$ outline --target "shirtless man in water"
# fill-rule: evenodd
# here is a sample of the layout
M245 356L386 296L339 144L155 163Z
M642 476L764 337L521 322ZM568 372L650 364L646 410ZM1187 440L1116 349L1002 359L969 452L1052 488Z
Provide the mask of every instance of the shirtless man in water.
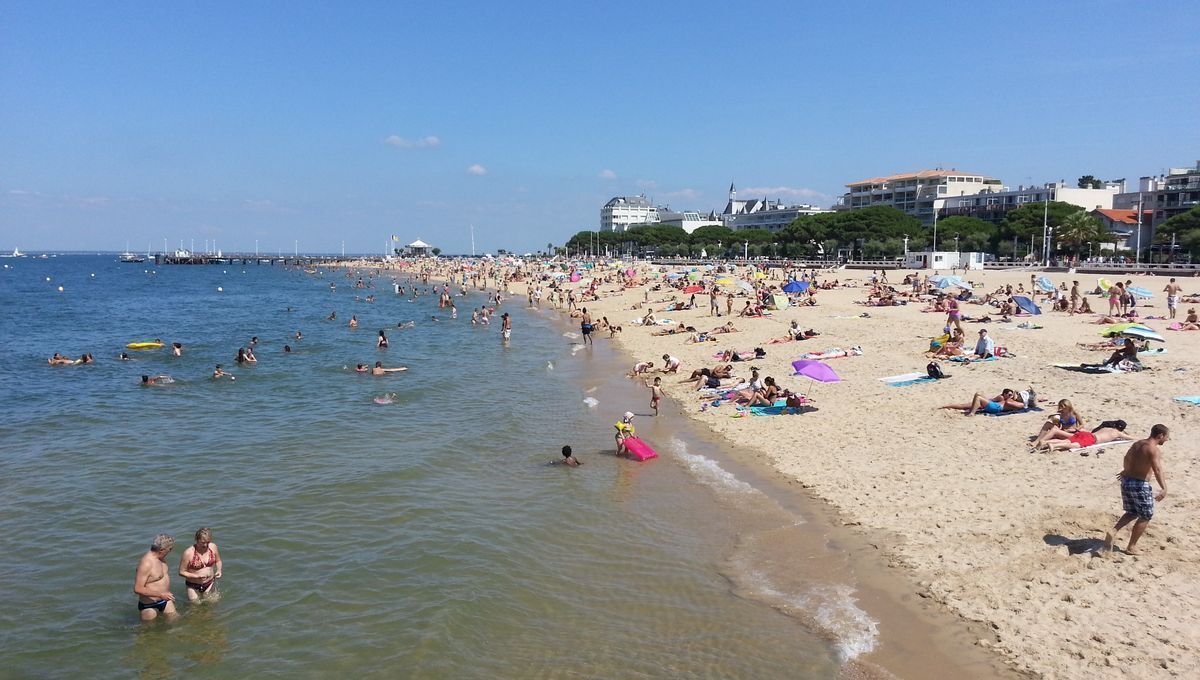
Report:
M1123 469L1119 474L1124 513L1113 528L1106 533L1104 541L1105 552L1111 551L1117 533L1132 521L1137 520L1131 531L1131 536L1125 552L1131 555L1139 555L1136 545L1154 515L1154 502L1163 500L1167 494L1167 488L1161 463L1159 447L1169 440L1169 430L1164 424L1155 424L1148 438L1135 442L1125 455ZM1153 473L1161 491L1155 496L1148 478Z
M133 591L139 598L138 607L140 619L145 622L154 620L161 611L169 619L177 614L174 604L174 597L170 590L170 579L165 559L174 547L174 539L168 534L160 534L155 537L150 548L141 558L136 571Z

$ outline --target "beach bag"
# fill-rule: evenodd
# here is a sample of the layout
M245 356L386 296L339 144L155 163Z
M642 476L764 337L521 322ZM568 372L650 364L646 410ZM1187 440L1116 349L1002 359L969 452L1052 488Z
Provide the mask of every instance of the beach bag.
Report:
M927 373L930 378L938 379L939 380L948 377L944 372L941 366L938 362L930 362L927 366Z

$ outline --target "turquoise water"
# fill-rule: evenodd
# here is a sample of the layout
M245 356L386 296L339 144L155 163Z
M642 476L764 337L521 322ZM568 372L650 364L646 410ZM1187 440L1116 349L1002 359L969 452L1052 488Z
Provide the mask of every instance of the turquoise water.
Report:
M706 444L688 438L681 418L639 419L641 433L664 455L642 464L611 457L611 423L627 408L644 413L647 393L616 376L618 361L605 342L580 352L554 314L506 304L516 323L510 346L500 343L499 328L471 326L470 309L486 302L483 292L456 299L460 319L435 323L436 295L409 301L393 294L388 278L366 292L336 271L316 275L264 265L166 266L119 264L111 256L66 256L45 260L7 260L0 276L2 375L0 445L0 668L10 677L326 675L342 672L371 677L830 677L843 659L870 648L874 630L847 601L846 632L827 643L767 599L746 595L758 572L737 552L757 531L800 523L718 466ZM156 532L173 533L179 546L167 559L182 615L175 623L138 624L131 590L136 562ZM177 558L199 526L211 526L226 563L219 600L198 606L185 603ZM186 346L178 359L165 350L133 353L130 363L115 360L126 342L156 338ZM96 355L95 365L51 368L44 359L54 352ZM354 364L409 365L407 373L378 378L353 372ZM567 442L586 463L580 470L546 466ZM232 359L256 335L258 365L239 368ZM143 389L140 374L173 375L173 385ZM756 590L801 603L813 593L780 593L763 584ZM209 379L216 362L235 374L237 381ZM376 351L374 338L386 328L392 347ZM373 398L395 392L395 404L377 405ZM357 331L345 325L352 313L361 321ZM373 292L375 303L353 301Z

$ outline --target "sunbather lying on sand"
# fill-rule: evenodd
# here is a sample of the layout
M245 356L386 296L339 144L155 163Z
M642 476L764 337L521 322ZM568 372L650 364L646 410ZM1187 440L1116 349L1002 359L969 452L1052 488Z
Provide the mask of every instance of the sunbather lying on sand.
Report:
M1041 450L1050 451L1072 450L1119 441L1133 441L1134 437L1127 435L1123 430L1124 421L1117 421L1123 427L1102 427L1092 432L1084 431L1077 432L1067 439L1058 439L1046 442Z
M1024 402L1015 391L1006 388L996 397L989 399L978 393L974 394L970 403L966 404L952 404L939 407L941 409L963 410L967 416L971 416L981 410L985 413L995 415L1003 412L1024 410L1026 407Z

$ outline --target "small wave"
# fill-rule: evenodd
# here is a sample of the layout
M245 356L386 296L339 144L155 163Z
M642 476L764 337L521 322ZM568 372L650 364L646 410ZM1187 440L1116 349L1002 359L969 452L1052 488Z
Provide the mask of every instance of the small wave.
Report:
M685 442L676 437L672 437L668 445L672 453L683 461L691 472L703 483L721 491L734 492L744 494L751 493L758 494L758 490L721 467L717 462L702 455L690 453Z
M810 619L823 631L832 637L841 661L845 663L870 652L875 648L878 638L878 623L858 606L854 588L844 584L831 584L815 586L806 592L798 594L786 594L775 589L763 574L752 571L749 575L759 594L778 606L802 619Z
M571 348L571 352L572 356L576 354L580 350L584 349L584 345L573 345Z
M561 336L571 339L576 339L580 337L579 333L569 332L564 332Z
M594 398L589 396L583 399L583 403L590 408L594 408L598 406L599 402Z

